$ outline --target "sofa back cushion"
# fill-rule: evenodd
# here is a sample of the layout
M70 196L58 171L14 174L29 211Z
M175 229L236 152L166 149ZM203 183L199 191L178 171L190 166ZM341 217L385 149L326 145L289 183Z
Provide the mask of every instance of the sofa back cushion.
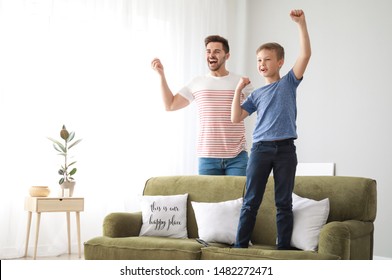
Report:
M144 190L143 195L172 195L188 193L187 218L188 238L198 238L198 229L194 211L191 205L191 201L202 202L220 202L242 198L245 187L246 178L241 176L204 176L192 175L190 176L166 176L150 178L146 183Z
M328 197L330 200L330 212L328 222L331 221L357 220L367 222L374 222L376 217L377 200L376 185L376 181L372 179L357 177L329 176L304 176L302 177L296 177L295 187L294 191L297 195L310 198L317 200L321 200Z

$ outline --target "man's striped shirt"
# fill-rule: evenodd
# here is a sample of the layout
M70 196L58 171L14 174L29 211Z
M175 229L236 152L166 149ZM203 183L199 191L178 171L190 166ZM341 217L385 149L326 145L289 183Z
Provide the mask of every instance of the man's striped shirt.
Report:
M198 157L215 158L231 158L235 157L241 152L246 150L245 127L243 122L235 123L231 123L231 105L235 89L241 77L230 72L229 75L222 77L216 77L209 74L196 78L178 92L190 102L195 101L197 105L199 117L199 130L197 146ZM249 84L243 91L241 98L241 104L245 97L253 91L253 87Z

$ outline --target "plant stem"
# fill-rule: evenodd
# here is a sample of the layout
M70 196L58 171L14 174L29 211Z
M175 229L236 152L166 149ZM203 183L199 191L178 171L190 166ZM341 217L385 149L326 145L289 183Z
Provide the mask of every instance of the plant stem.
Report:
M65 157L64 174L64 182L67 181L68 181L68 175L67 158L68 150L67 143L68 145L67 140L65 140L65 154L64 159Z

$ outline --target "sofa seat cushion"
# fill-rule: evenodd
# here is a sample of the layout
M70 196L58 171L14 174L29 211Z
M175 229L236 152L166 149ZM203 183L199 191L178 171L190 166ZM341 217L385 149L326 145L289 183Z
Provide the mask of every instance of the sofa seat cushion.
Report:
M252 248L220 248L211 246L202 248L202 252L201 259L204 260L256 260L260 259L267 260L337 260L340 258L334 255L320 254L316 252L311 251L291 250L284 250L268 249L254 248L252 245Z
M103 236L94 238L84 243L84 251L85 259L96 260L109 260L120 259L124 260L128 259L141 260L196 260L201 258L201 247L204 246L200 244L194 239L181 239L162 237L134 237L112 238Z

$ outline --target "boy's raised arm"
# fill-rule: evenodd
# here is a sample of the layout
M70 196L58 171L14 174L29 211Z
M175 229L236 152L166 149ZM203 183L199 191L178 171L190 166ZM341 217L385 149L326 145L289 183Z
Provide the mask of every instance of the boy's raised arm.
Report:
M298 80L302 78L307 66L311 56L311 46L304 13L302 10L293 10L290 12L290 16L294 22L296 22L298 25L300 40L300 52L296 62L293 68L294 74Z
M231 121L234 123L238 123L245 119L249 114L248 113L248 112L241 108L241 104L240 97L242 91L250 82L249 78L245 77L242 77L236 87L234 96L232 101L231 112Z

